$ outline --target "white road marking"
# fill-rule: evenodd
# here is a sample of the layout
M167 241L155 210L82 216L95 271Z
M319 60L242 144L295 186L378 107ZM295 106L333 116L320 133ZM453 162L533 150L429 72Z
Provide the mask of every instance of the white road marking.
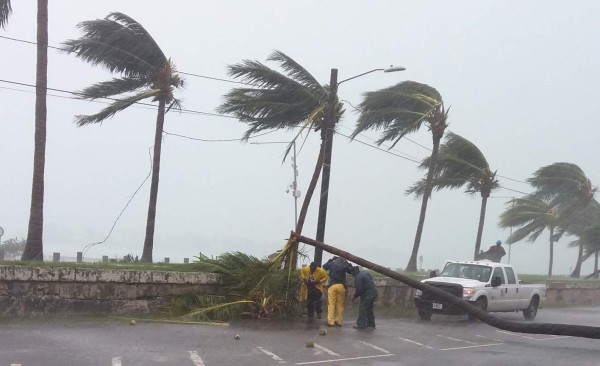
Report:
M262 347L259 346L258 349L264 353L269 356L273 359L277 361L281 364L286 363L282 358L267 350Z
M491 338L481 335L475 335L478 337L486 339L489 339L495 342L498 342L503 343L503 341L493 338Z
M444 351L457 350L462 349L466 349L484 347L488 347L490 346L501 345L505 343L493 343L491 344L487 344L470 346L458 347L451 348L439 349L437 350Z
M370 347L374 349L384 353L387 354L392 353L382 348L370 343L363 341L358 341L358 342Z
M120 366L122 365L121 361L121 357L120 356L118 357L114 357L112 360L112 366Z
M532 340L537 340L537 339L532 337L526 336L519 334L514 333L505 331L497 330L497 332L509 335L511 335L516 337L520 337Z
M202 359L196 351L189 351L190 357L194 363L195 366L205 366L205 365Z
M477 343L472 342L455 338L442 335L439 335L438 333L438 337L440 337L444 338L458 342L462 342L473 345L477 345Z
M9 366L21 366L21 364L12 364Z
M321 345L316 343L314 343L314 347L319 349L329 354L330 355L340 357L342 356L338 354L333 351L328 349Z
M385 357L394 356L394 354L382 354L384 355L367 356L348 358L337 359L327 360L318 361L304 362L296 363L296 365L306 365L313 364L328 363L339 362L357 360L373 358L378 358Z
M400 337L399 338L399 339L407 342L415 344L420 346L425 347L429 349L433 349L434 348L417 342L412 340Z
M550 336L552 337L536 339L536 341L552 340L554 339L571 338L571 336Z

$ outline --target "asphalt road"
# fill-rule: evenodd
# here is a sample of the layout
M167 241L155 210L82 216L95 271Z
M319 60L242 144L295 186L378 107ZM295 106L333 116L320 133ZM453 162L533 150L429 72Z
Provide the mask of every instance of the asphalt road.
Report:
M352 328L352 319L347 319L343 328L328 328L325 336L318 335L320 325L299 323L277 324L267 321L250 321L224 326L191 325L137 322L133 327L125 321L86 320L82 321L33 321L0 323L0 366L40 366L91 365L114 366L186 365L191 366L236 365L441 365L578 365L600 365L600 341L581 338L511 333L499 330L479 322L467 322L464 317L434 316L430 323L414 319L378 319L377 330L359 331ZM600 308L580 308L576 309L541 309L535 322L580 324L600 326ZM521 314L499 314L504 318L521 321ZM314 342L314 348L306 348L306 342ZM241 339L234 339L237 333Z

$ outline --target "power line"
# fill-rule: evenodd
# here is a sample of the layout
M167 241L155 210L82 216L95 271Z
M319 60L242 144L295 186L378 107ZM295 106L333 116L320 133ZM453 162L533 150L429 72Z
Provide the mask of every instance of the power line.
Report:
M343 136L349 139L370 147L383 152L396 156L400 158L414 162L418 164L421 164L421 162L417 160L397 154L393 152L365 142L355 139L353 139L349 136L336 131L335 133L339 135Z
M220 78L204 75L179 71L180 75L181 74L212 80L230 83L247 85L252 86L260 86L253 84L239 81ZM197 114L211 116L236 119L236 117L232 116L214 113L183 109L178 110L183 113ZM37 45L37 42L30 41L6 36L0 36L0 38L28 44ZM432 151L432 149L413 140L405 136L402 138L429 151ZM529 184L521 180L516 179L500 175L498 175L499 177L523 184ZM48 88L46 89L60 92L69 93L75 95L81 95L75 92L74 92L57 89ZM356 111L361 112L361 109L355 106L349 100L340 100L347 103ZM48 48L57 49L55 50L70 52L67 49L55 46L47 45ZM138 102L136 104L155 107L153 105L148 103ZM19 83L13 83L18 85L31 86L35 87L34 85ZM413 159L417 159L405 153L399 152ZM382 149L380 150L405 158L401 156ZM120 99L110 98L106 97L110 100L117 101ZM373 141L373 139L363 136L364 137ZM11 82L4 80L0 80L4 82ZM365 144L364 142L356 140L359 142Z
M173 133L168 132L163 130L163 132L167 135L177 136L178 137L196 141L207 142L225 142L244 141L248 139L254 138L266 135L274 132L278 130L273 130L263 133L251 136L247 138L225 139L207 139L197 138L179 134Z
M179 112L187 114L193 114L218 117L226 118L237 119L236 117L227 115L208 112L199 111L187 109L181 108L183 109L178 109ZM73 99L82 100L82 94L77 92L54 88L47 87L46 89L49 90L74 95L79 97L77 98L70 98ZM0 82L16 85L31 87L35 88L37 86L33 84L24 83L2 79L0 79ZM156 108L156 106L150 103L138 102L133 104L151 107ZM114 101L122 101L117 98L106 97L101 98Z

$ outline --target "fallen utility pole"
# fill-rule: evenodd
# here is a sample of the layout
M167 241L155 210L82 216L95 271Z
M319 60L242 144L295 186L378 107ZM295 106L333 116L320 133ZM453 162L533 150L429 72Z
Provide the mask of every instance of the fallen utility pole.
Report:
M399 281L409 286L420 290L424 292L429 292L439 297L453 305L465 311L470 315L492 326L503 330L522 333L537 334L559 335L600 339L600 327L577 325L546 323L516 322L500 319L445 291L416 280L364 259L353 255L347 252L321 242L299 235L292 231L291 236L298 241L318 248L386 276Z

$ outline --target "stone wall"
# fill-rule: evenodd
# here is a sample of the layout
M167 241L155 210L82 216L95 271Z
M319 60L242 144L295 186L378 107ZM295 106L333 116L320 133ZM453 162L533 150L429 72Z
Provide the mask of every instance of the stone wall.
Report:
M73 312L78 313L147 313L167 310L172 297L185 294L214 294L219 286L219 276L212 273L125 270L107 270L76 268L9 266L0 266L0 315L23 315L28 314Z
M34 267L0 265L0 316L15 315L29 315L66 312L96 314L154 313L167 310L171 299L175 296L190 294L214 294L219 289L219 275L212 273L127 270L105 270L80 268ZM583 281L579 282L548 282L546 306L583 306L600 305L600 281ZM413 289L396 280L376 277L375 281L379 294L376 305L391 306L413 307ZM350 279L346 298L350 299L355 292ZM348 308L357 305L347 301Z

